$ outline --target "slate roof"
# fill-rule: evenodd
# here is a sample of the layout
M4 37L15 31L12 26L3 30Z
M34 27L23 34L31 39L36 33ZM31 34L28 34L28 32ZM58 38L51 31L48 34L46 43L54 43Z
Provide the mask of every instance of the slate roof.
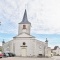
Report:
M22 21L18 24L31 24L28 20L27 15L26 8L24 14Z
M2 42L3 43L5 43L4 39Z
M47 37L45 42L48 42Z
M57 46L55 46L54 49L55 50L59 47Z

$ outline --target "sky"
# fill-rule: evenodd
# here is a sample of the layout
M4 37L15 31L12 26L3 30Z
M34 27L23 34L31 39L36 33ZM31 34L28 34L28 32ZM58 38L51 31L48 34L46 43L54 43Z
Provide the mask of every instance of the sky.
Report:
M47 38L49 42L48 42L50 47L53 47L58 45L59 47L60 45L60 0L0 0L0 23L1 21L0 30L0 46L1 44L1 43L4 39L7 43L7 41L12 40L14 36L18 35L18 23L22 21L25 9L27 10L28 21L31 22L31 26L32 24L31 29L31 35L35 36L36 38L37 39L44 42L46 39Z

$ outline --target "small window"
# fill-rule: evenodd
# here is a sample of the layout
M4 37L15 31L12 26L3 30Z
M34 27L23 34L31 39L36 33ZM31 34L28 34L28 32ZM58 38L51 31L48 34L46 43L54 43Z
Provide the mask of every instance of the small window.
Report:
M26 29L26 25L23 25L23 29Z
M25 41L24 43L23 41L23 45L26 45Z

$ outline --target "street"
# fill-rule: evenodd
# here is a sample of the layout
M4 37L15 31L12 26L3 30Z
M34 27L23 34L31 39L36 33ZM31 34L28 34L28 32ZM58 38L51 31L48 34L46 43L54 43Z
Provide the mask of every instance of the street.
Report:
M5 58L1 58L0 60L55 60L52 58L31 58L19 57L7 57Z
M25 57L6 57L0 58L0 60L60 60L60 56L53 56L55 57L47 58L33 58L29 57L31 58Z

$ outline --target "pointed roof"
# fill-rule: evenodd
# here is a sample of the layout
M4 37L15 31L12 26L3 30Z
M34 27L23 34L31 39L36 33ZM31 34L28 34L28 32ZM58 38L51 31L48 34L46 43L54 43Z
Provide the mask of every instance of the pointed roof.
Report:
M3 43L5 43L4 38L2 42Z
M21 33L21 34L14 37L12 38L35 38L35 37L26 33Z
M28 20L27 15L26 8L24 14L22 21L18 24L31 24Z
M47 37L45 42L48 42Z
M55 46L54 49L55 50L60 46Z

